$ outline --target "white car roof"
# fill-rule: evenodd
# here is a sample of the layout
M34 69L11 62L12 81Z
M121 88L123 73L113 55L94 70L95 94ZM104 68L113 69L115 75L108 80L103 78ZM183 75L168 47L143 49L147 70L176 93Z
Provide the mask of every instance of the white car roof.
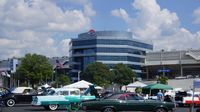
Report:
M30 87L17 87L11 92L14 93L24 93L22 92L26 89L34 89Z
M57 88L55 89L56 93L58 91L81 91L79 89L75 88Z

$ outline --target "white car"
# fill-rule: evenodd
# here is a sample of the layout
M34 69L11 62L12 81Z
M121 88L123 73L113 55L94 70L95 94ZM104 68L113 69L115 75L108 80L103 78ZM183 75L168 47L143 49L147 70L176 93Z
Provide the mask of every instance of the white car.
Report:
M90 96L82 95L81 96L80 91L79 89L71 88L58 88L60 89L56 89L51 91L45 96L33 96L32 101L32 105L37 106L42 106L46 109L51 110L55 110L59 108L57 107L71 107L71 103L72 104L76 103L77 104L81 102L81 101L88 100L92 100L97 98L94 96Z

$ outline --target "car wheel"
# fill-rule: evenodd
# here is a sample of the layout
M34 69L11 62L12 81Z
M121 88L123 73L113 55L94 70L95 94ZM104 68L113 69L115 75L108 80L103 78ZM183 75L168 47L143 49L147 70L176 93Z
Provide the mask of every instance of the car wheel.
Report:
M106 107L105 110L104 108L102 112L115 112L115 110L114 109L110 107Z
M13 99L8 99L6 102L6 106L11 107L13 107L15 104L15 100Z
M157 108L155 112L167 112L167 110L163 108Z
M51 104L48 106L50 110L56 110L58 107L58 105L56 104Z

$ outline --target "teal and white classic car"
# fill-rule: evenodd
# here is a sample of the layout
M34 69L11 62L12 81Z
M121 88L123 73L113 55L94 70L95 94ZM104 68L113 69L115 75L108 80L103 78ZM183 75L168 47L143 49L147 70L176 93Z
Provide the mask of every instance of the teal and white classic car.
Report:
M65 107L70 110L71 108L72 110L72 106L78 108L78 107L81 102L81 101L92 100L97 98L95 96L87 95L81 95L80 91L79 89L71 88L59 88L54 90L53 90L48 93L47 95L43 96L33 96L32 101L32 105L37 106L42 106L46 109L51 110L55 110L59 108L57 107Z

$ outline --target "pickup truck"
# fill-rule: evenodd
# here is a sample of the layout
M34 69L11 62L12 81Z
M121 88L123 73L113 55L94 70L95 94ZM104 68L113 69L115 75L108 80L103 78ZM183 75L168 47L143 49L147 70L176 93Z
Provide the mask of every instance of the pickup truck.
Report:
M43 106L45 109L50 110L55 110L59 108L57 107L66 107L68 111L69 110L72 109L72 106L77 107L79 103L83 101L92 100L96 99L96 97L91 95L83 95L81 94L79 89L71 88L59 88L54 90L53 90L48 93L47 95L43 96L33 96L32 99L32 105L35 106Z

